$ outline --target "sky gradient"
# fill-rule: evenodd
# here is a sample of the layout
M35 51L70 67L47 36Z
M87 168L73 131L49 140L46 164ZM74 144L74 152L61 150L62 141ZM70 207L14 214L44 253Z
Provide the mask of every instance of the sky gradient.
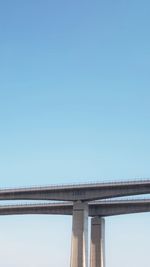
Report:
M67 183L90 182L109 180L143 178L150 178L149 162L150 158L150 107L149 103L150 95L150 20L149 16L150 2L146 0L85 1L51 0L28 0L24 1L16 0L0 0L0 187L8 187ZM0 217L0 225L2 230L1 239L3 245L0 249L1 266L6 267L46 267L69 266L71 218L57 217L27 216L19 217ZM130 267L139 266L149 267L148 255L150 215L146 214L125 216L107 219L107 267ZM56 249L60 243L59 256Z

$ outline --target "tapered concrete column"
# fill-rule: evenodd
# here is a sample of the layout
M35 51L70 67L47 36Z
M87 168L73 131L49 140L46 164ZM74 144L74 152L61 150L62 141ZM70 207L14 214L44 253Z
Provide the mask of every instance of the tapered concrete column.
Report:
M86 203L79 202L75 202L73 206L73 213L72 232L72 238L71 257L71 262L70 266L73 267L88 267L88 204Z
M91 243L90 260L90 267L105 267L105 222L104 218L99 217L95 217L91 219Z

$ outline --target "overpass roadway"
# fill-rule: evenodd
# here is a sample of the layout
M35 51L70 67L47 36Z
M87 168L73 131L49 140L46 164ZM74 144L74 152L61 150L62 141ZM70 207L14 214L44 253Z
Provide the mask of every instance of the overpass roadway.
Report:
M34 187L28 188L0 189L0 200L47 200L70 201L89 201L110 198L126 196L133 195L146 194L150 194L150 178L149 180L145 180L117 182L86 184L68 185L56 186Z
M121 215L135 213L150 212L150 199L131 199L127 200L112 200L94 201L89 203L89 209L88 216L93 217L103 217ZM65 202L59 203L61 202L57 203L47 203L21 204L13 205L15 204L7 205L0 205L0 216L3 215L15 215L40 214L47 215L51 214L56 215L73 215L73 203L71 202Z

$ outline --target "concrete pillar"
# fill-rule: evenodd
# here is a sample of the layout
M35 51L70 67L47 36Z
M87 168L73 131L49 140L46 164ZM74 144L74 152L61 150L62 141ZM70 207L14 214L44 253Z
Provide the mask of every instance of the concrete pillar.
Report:
M95 217L91 219L91 236L90 261L90 267L105 267L105 222L104 218L96 217Z
M72 232L72 238L71 257L71 262L70 266L73 267L88 267L88 204L86 203L79 202L75 202L73 206L73 213Z

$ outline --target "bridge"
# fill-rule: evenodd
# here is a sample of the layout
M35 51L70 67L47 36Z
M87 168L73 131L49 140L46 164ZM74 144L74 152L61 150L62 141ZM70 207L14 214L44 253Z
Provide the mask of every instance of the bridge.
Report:
M88 216L91 217L105 217L112 216L129 214L136 213L141 213L150 212L150 199L122 199L124 200L118 199L120 200L116 200L94 201L90 203L89 204L89 209ZM9 215L73 215L73 203L69 202L58 203L54 202L56 203L40 203L18 204L0 205L0 216Z
M144 200L139 199L135 200L105 200L110 198L134 195L149 194L150 192L150 180L145 180L143 181L115 182L107 183L100 183L90 184L55 186L23 188L7 189L0 189L0 200L49 200L66 201L66 202L19 205L0 205L0 215L29 214L51 214L72 215L73 218L72 223L72 232L71 267L88 267L88 216L92 217L91 224L91 252L90 267L105 267L104 239L105 233L104 228L105 222L103 217L125 214L140 212L150 212L150 199Z
M119 197L126 196L144 194L150 193L150 180L143 180L139 181L135 180L136 181L128 181L103 183L85 184L67 185L47 186L24 188L4 189L0 189L0 200L47 200L68 201L85 201L89 202L89 201L102 199Z

